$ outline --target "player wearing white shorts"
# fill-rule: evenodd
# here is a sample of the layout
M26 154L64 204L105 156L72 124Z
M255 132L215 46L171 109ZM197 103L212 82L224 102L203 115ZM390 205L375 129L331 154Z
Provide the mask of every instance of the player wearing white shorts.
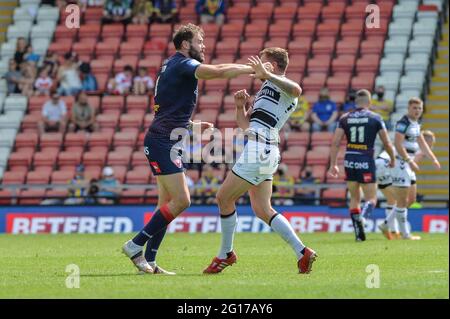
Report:
M440 170L440 164L421 133L421 129L419 121L423 112L423 102L420 98L412 97L408 103L408 113L401 119L397 123L395 129L395 145L397 156L396 166L391 170L393 191L395 195L396 205L392 212L387 219L387 223L381 225L380 229L382 230L386 237L389 230L387 224L394 218L396 218L400 229L402 239L418 240L421 237L411 235L410 231L407 224L407 218L408 208L411 203L415 201L417 192L416 183L416 172L420 171L415 157L419 150L426 156L432 160L434 166Z
M378 226L388 240L401 238L401 236L398 227L398 223L394 214L391 215L393 207L396 205L396 199L393 187L392 186L392 170L388 167L389 157L386 151L382 151L378 156L376 160L376 170L378 187L386 199L387 204L385 210L386 218L383 225ZM435 141L435 137L434 133L428 130L422 132L425 141L432 151ZM410 207L415 202L416 198L415 188L410 188L407 206ZM419 150L414 157L414 161L418 163L425 157L424 153Z
M245 110L245 105L250 97L245 90L238 91L235 95L237 122L240 128L246 129L249 139L243 151L232 170L227 176L217 194L217 201L219 206L222 234L221 247L217 255L203 273L213 274L221 272L224 268L235 263L237 258L233 248L233 242L234 234L237 223L237 216L235 202L248 191L252 207L257 217L263 220L289 244L296 255L299 273L309 273L317 254L302 243L286 218L282 215L277 213L271 206L272 182L273 175L276 171L280 161L280 153L278 148L279 132L295 109L301 90L299 85L285 77L288 61L288 54L286 50L279 48L267 48L260 53L260 57L250 57L250 64L255 72L255 77L264 81L261 89L257 94L252 108ZM272 63L273 71L269 72L264 68L263 64L268 62Z

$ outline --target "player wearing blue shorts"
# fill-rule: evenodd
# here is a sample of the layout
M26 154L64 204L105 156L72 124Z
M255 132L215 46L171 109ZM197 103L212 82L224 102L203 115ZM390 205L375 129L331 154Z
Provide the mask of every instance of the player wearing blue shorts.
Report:
M198 96L198 79L226 79L254 73L253 69L249 66L240 64L231 64L211 65L203 64L205 48L203 41L204 32L201 28L191 23L180 27L173 36L173 42L177 52L163 63L156 82L155 91L155 117L146 135L144 152L148 159L152 170L157 179L159 194L157 209L148 223L133 239L126 242L123 247L123 251L132 261L139 271L146 273L173 274L157 266L155 260L157 251L164 237L168 224L190 206L190 196L185 177L182 159L183 149L179 142L181 138L180 134L192 125L191 118ZM143 246L147 243L145 257L143 253ZM211 127L210 123L203 122L202 124Z
M355 232L356 241L365 241L364 225L362 216L369 216L377 202L376 189L377 191L374 155L374 145L377 135L379 135L390 158L390 167L395 166L395 157L393 147L390 140L383 119L377 114L368 110L371 104L371 96L369 91L365 90L359 90L356 94L356 109L343 115L340 119L338 127L335 132L331 148L331 155L329 175L333 177L337 177L339 173L339 169L337 165L337 156L341 140L345 135L347 139L347 145L344 163L347 186L351 195L350 202L350 214ZM362 210L360 208L360 193L361 187L364 194L365 204Z

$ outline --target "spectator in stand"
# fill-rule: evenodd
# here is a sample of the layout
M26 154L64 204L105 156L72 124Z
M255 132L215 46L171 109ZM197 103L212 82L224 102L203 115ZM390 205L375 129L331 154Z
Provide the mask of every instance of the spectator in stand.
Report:
M58 93L61 95L75 95L79 93L82 89L82 85L79 73L78 66L77 57L76 53L69 52L64 55L64 63L59 68L57 74L57 80L59 84Z
M225 18L225 0L198 0L196 4L196 11L200 18L201 24L206 24L214 22L218 25L223 25Z
M201 178L197 181L197 187L194 193L201 198L201 203L208 205L215 203L215 196L219 188L221 181L216 175L213 167L209 164L205 164L202 168L202 174Z
M48 132L64 132L66 127L66 120L67 110L66 105L64 101L60 99L60 97L57 93L53 93L50 100L46 102L43 106L42 111L42 120L39 124L38 127L41 134Z
M350 112L356 109L356 105L355 101L356 95L356 91L353 89L351 89L348 95L345 103L343 104L342 109L342 113L345 113Z
M315 188L309 188L304 185L312 185L317 183L317 181L313 176L312 166L306 166L302 172L301 175L300 183L299 183L302 187L301 186L298 190L297 188L297 193L302 200L302 204L307 205L314 205L316 191Z
M43 62L43 66L47 66L49 69L49 76L52 78L56 78L58 69L59 67L59 58L57 53L48 51L46 56Z
M131 0L106 0L104 7L103 18L103 22L106 23L123 22L121 23L127 24L131 22L132 17L131 4Z
M49 75L48 74L48 67L46 66L39 71L39 76L36 80L34 84L35 90L35 95L49 95L53 85L53 81Z
M9 68L8 72L3 75L2 78L6 79L7 83L7 90L8 94L11 94L20 93L20 91L19 84L22 82L23 78L22 74L17 68L17 64L15 60L10 58L9 63Z
M310 108L309 103L305 98L303 95L299 97L296 109L292 114L289 119L290 128L295 131L309 132L310 130L310 123L308 122L310 115Z
M89 181L86 179L85 174L84 166L81 164L76 167L76 171L75 176L69 183L71 187L68 190L69 195L70 197L65 200L64 204L68 205L77 204L81 204L85 203L85 199L88 194Z
M91 132L97 131L98 128L95 122L95 111L91 105L89 104L88 99L86 93L82 92L77 96L76 102L72 108L71 117L71 122L69 126L69 131L72 132L84 131Z
M312 122L312 127L314 132L325 130L329 132L334 132L337 125L336 121L338 117L338 113L336 104L334 101L330 100L329 93L327 88L321 88L319 95L319 101L315 103L313 107L311 116Z
M120 193L119 188L119 181L115 177L113 168L109 166L103 167L102 176L99 182L99 192L97 193L98 199L98 203L103 204L116 204L117 200Z
M37 65L40 59L40 55L33 52L33 48L31 44L28 44L26 48L26 52L24 56L24 61L31 63L35 66Z
M385 123L387 128L390 129L391 125L390 124L390 114L392 113L393 109L393 101L388 99L385 99L385 87L381 85L375 88L375 93L372 99L372 104L370 109L375 112L381 115Z
M82 82L82 90L88 92L92 92L97 91L98 87L97 81L93 73L92 72L90 64L86 62L82 62L79 68L81 80Z
M138 75L134 77L133 84L133 91L135 95L146 95L153 92L154 86L154 82L152 78L148 75L148 70L144 67L139 67L138 71Z
M295 187L295 181L294 177L288 175L288 168L286 164L280 164L276 173L273 178L273 189L274 205L289 205L289 206L294 204L293 199L295 192L294 185Z
M130 91L132 87L133 81L133 69L130 65L126 65L123 70L122 72L117 73L115 77L108 82L108 90L110 94L119 95L126 95L131 92Z
M16 50L14 55L14 59L18 66L19 65L25 61L25 55L27 52L27 42L25 38L23 37L18 37L16 43Z
M30 97L33 95L33 89L34 83L36 76L36 67L25 61L20 64L20 69L22 76L22 78L19 84L19 87L21 94Z
M132 22L135 24L148 24L153 13L153 4L151 0L135 0L134 3L132 16L133 14Z
M153 11L154 11L156 17L156 21L160 23L172 23L177 21L177 14L178 10L177 9L176 2L173 0L154 0L154 7Z
M85 12L87 8L88 7L97 6L95 7L103 6L104 4L104 0L79 0L73 2L77 2L80 7L82 12Z

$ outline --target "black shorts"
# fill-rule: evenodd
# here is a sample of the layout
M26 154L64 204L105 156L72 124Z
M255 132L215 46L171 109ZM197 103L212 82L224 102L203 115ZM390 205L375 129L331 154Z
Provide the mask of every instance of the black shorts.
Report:
M149 162L152 171L155 176L160 175L168 175L183 172L185 171L184 164L182 160L183 152L183 148L176 143L178 142L170 140L168 137L161 137L153 136L149 133L147 133L144 140L144 152Z
M370 183L376 183L376 173L375 162L372 156L368 155L360 154L346 154L344 162L346 181L356 182L365 184Z

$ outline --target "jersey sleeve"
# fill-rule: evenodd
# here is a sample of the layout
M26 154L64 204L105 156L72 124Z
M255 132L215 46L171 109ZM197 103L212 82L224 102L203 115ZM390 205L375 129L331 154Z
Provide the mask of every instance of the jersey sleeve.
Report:
M401 120L399 121L398 121L395 127L395 131L404 135L405 135L408 128L408 124Z
M337 127L345 130L346 126L346 120L347 116L343 115L343 117L342 115L338 122L338 126Z
M384 121L381 116L378 115L376 118L377 131L378 133L381 129L382 130L386 129L386 126Z
M195 77L195 72L197 68L201 63L196 60L192 59L185 59L181 61L179 65L180 70L180 74L189 77Z

